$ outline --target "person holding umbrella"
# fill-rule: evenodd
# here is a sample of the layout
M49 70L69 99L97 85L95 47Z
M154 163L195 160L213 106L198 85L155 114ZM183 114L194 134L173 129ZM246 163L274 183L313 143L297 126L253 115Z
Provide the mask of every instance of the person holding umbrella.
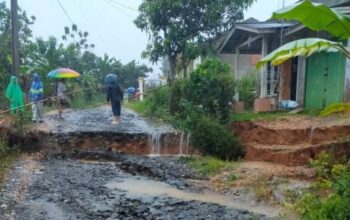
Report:
M63 119L63 114L64 106L65 108L68 104L68 99L65 93L66 91L65 79L68 78L76 78L80 76L81 75L77 72L71 69L67 68L59 68L48 73L48 75L47 75L49 78L58 79L60 80L57 86L56 94L57 96L59 108L59 119Z
M63 119L63 111L66 106L68 106L68 103L67 98L65 94L66 91L65 80L63 77L58 83L57 88L57 93L59 109L59 119Z
M121 103L123 99L123 91L119 85L117 81L117 76L113 74L108 74L105 79L106 86L107 92L107 103L111 105L113 114L114 116L114 122L113 120L112 124L120 124L121 120L120 118L121 112Z
M44 95L43 84L38 74L34 72L33 77L33 81L31 85L29 93L29 97L32 103L32 121L34 122L38 122L42 123L43 121L44 106L43 103Z

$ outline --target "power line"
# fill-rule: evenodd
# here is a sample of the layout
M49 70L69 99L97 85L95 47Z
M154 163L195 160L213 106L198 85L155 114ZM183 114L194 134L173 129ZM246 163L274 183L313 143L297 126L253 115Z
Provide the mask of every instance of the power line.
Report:
M84 18L84 22L85 21L87 25L92 27L94 26L90 21L88 18L88 17L80 5L77 0L74 0L74 1L80 12ZM105 47L108 48L108 46L105 42L105 41L98 31L95 32L98 38Z
M109 0L112 2L121 6L130 10L138 12L138 10L127 5L121 3L114 0Z
M113 4L113 1L110 0L110 1L105 0L105 2L109 4L116 9L120 11L125 15L133 19L135 18L133 17L122 9Z
M65 9L63 5L61 4L60 0L57 0L57 1L61 8L64 12L66 16L71 22L73 24L74 24L73 20L71 18L68 13Z

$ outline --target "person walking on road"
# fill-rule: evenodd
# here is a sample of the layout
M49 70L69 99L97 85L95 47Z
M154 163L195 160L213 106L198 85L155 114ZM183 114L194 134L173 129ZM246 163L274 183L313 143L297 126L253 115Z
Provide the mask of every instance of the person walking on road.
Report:
M59 119L64 119L63 116L63 112L64 108L68 106L68 102L67 98L65 94L66 90L65 79L61 79L57 86L57 93L59 109Z
M23 93L22 90L19 85L17 77L13 76L12 76L9 84L8 85L6 92L6 98L8 98L10 102L10 104L11 112L14 113L18 110L25 111L23 110L25 109L20 107L24 107Z
M34 72L33 77L33 81L30 88L29 95L31 101L32 109L32 121L34 122L38 122L42 123L43 122L44 114L44 103L43 105L44 95L43 84L38 74Z
M117 81L117 76L113 74L107 74L105 82L106 80L107 98L107 103L111 105L114 118L113 124L120 124L121 120L120 118L121 112L121 103L123 99L123 91Z

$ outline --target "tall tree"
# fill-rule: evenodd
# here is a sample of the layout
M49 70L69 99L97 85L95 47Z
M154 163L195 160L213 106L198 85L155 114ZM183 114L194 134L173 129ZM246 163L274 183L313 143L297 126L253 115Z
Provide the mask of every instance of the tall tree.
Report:
M191 58L196 55L202 50L194 48L212 37L225 31L232 27L234 22L243 19L243 11L251 5L256 0L144 0L139 9L140 14L135 21L136 26L149 34L149 42L143 54L144 57L148 57L153 62L157 62L164 57L168 59L170 69L169 80L172 81L175 76L176 61L179 55ZM185 62L184 57L182 62Z

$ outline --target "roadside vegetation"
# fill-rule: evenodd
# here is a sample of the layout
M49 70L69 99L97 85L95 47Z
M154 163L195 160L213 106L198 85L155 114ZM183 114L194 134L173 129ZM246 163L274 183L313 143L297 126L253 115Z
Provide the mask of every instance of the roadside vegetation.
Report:
M172 124L175 127L191 134L191 144L204 155L213 156L225 160L235 160L241 158L243 154L243 149L239 141L230 129L230 116L235 88L235 84L231 75L231 71L229 66L215 59L208 59L189 75L189 78L175 81L171 86L158 89L148 96L144 102L136 103L129 103L128 106L141 113L147 116L162 120Z
M316 175L316 179L312 186L299 196L294 196L295 206L294 204L295 209L304 219L308 220L331 219L350 219L350 169L346 159L342 161L338 161L330 154L322 153L319 158L311 162L311 166L315 169Z
M234 169L237 165L237 162L225 161L212 157L208 156L206 157L184 157L180 158L180 160L188 164L200 174L206 177L208 177L216 174L224 170L230 170ZM237 176L232 174L233 175L230 175L229 181L233 181L237 179Z

